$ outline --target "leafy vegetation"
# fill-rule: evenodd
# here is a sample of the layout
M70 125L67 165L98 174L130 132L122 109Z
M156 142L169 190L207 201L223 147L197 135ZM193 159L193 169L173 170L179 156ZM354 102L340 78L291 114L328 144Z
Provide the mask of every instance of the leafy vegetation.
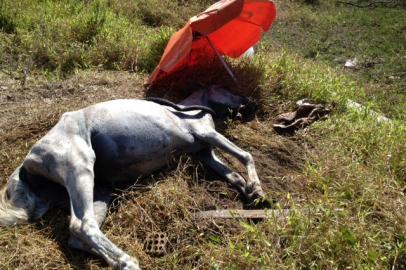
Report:
M283 17L276 24L266 43L271 44L271 50L278 50L282 47L291 52L299 54L303 58L325 63L332 67L337 67L350 78L358 83L361 87L365 86L368 99L378 106L380 110L392 117L400 117L404 119L404 110L406 103L404 90L406 86L406 20L404 8L375 8L365 9L342 5L334 1L322 1L317 5L301 5L289 0L284 6ZM357 59L358 64L355 69L345 70L341 68L348 59ZM373 1L362 1L366 4Z
M187 159L182 159L176 170L152 177L159 181L145 191L129 190L116 204L102 228L110 239L139 259L145 269L406 269L406 111L406 60L406 9L377 6L362 8L327 0L305 1L278 1L278 18L272 30L256 48L255 58L230 62L240 81L240 88L261 101L261 111L257 119L248 123L228 122L227 136L253 154L262 181L268 196L276 199L275 208L291 208L289 216L285 221L274 219L258 223L241 220L207 222L194 219L193 212L207 209L241 207L236 194L211 173ZM3 183L25 155L31 144L52 126L62 112L111 98L141 96L143 79L155 66L170 35L191 16L209 5L212 1L131 1L127 0L109 1L39 1L5 0L0 3L0 67L5 73L19 74L28 69L32 76L23 87L15 77L0 75L1 102L0 141L0 168ZM0 228L0 269L71 268L102 268L104 263L80 253L73 253L67 249L67 221L56 210L36 224L14 228ZM272 119L276 114L293 109L295 101L303 97L334 107L333 113L328 120L317 123L291 137L280 137L272 131ZM142 244L145 234L152 231L167 232L170 244L166 255L158 259L143 252ZM206 83L227 83L229 79L224 71L215 70L201 78ZM380 123L370 114L371 110L388 115L392 121ZM347 107L348 99L360 102L366 107L359 112ZM356 58L358 62L356 69L343 69L344 61ZM134 73L107 70L128 70ZM226 155L222 157L235 165Z
M101 66L108 69L143 70L149 72L156 64L171 33L192 14L198 10L204 2L196 4L171 1L160 3L152 1L107 1L103 0L89 1L72 0L68 1L6 1L0 3L0 27L2 31L0 37L0 65L4 68L17 70L22 69L54 71L63 75L78 69ZM177 15L180 10L182 16ZM164 25L163 29L157 28Z

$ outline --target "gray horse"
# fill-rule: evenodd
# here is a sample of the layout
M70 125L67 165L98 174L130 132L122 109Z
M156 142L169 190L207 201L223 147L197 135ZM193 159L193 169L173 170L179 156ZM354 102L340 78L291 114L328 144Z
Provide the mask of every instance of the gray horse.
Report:
M34 145L22 163L9 178L7 185L0 193L0 224L10 226L39 218L47 211L48 206L32 188L35 184L37 177L45 178L65 188L69 196L71 216L69 229L71 234L69 241L70 247L91 252L105 259L110 266L119 269L139 269L138 261L128 255L109 240L99 229L106 215L109 200L95 191L95 182L114 183L129 181L156 171L164 166L175 156L187 153L197 153L197 157L225 179L250 201L264 196L251 154L239 148L215 130L212 114L221 107L237 108L246 102L246 98L236 96L221 88L212 88L196 92L178 104L158 100L154 101L130 99L115 100L101 103L76 111L65 113L54 127ZM212 151L215 147L228 153L235 157L245 165L248 173L247 180L227 167Z

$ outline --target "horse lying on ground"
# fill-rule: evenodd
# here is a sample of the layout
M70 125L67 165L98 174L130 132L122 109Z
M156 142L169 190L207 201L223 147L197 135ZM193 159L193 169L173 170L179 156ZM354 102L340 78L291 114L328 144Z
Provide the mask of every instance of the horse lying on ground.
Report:
M249 202L264 196L251 154L239 148L215 130L212 114L219 112L221 107L237 108L247 102L246 98L233 95L222 88L211 89L197 91L177 105L160 100L153 101L132 99L115 100L101 103L76 111L65 113L54 127L34 145L22 163L11 175L6 186L0 194L0 224L10 226L39 218L47 211L48 205L33 190L37 177L45 178L65 188L69 196L71 216L69 229L71 234L69 241L70 247L91 252L105 259L110 266L119 269L139 269L138 261L121 250L104 235L99 228L106 215L110 197L98 193L94 182L115 183L134 180L143 175L147 175L163 167L176 155L197 153L198 159L211 168L241 193ZM212 151L215 147L232 155L245 165L248 173L247 180L227 167Z

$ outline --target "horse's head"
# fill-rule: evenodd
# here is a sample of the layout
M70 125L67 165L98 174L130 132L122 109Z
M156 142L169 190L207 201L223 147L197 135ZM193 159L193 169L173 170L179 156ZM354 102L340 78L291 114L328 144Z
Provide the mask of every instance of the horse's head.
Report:
M191 106L196 105L205 106L210 108L215 111L217 118L224 118L229 116L234 117L239 115L245 119L249 118L254 115L257 108L256 102L246 97L235 95L231 93L227 90L223 88L216 86L212 86L209 88L205 88L194 92L180 103L180 105Z
M220 87L214 86L204 91L203 99L204 105L209 107L213 109L219 117L223 117L231 115L232 116L240 115L244 117L248 114L252 114L256 109L257 107L255 102L248 98L232 94L227 90Z

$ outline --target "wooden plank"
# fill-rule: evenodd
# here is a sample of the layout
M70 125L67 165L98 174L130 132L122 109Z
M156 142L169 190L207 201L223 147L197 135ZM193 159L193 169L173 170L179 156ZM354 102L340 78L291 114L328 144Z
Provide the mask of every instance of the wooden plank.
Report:
M204 211L196 213L195 216L196 218L201 219L219 218L228 219L240 218L249 219L270 219L274 218L279 219L286 219L289 215L289 209L274 209L252 210L228 209L224 209L220 210L216 210Z

